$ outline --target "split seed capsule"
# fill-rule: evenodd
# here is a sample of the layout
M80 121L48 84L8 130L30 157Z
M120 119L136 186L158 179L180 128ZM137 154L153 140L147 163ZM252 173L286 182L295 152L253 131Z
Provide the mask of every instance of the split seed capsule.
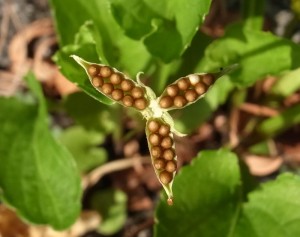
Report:
M97 77L92 78L92 84L96 87L101 87L104 83L103 79L101 77L95 76Z
M112 84L110 83L105 83L102 87L102 89L103 93L108 95L111 94L114 88Z
M159 102L160 107L163 108L168 108L172 106L173 105L173 101L171 97L169 96L165 96L161 98Z
M100 66L100 70L99 73L101 77L106 78L110 77L110 76L112 73L112 71L110 67L106 66L102 66L101 68Z
M129 95L125 95L122 100L123 104L128 107L129 107L133 106L134 102L134 99Z
M159 178L162 183L166 185L170 183L172 181L173 177L172 173L171 173L167 171L163 171L159 174Z
M90 66L89 66L87 70L89 75L92 77L96 76L99 72L99 67L96 65L92 65Z
M149 131L153 133L157 132L159 130L160 126L160 125L157 121L153 120L151 120L150 122L149 120L148 127Z
M117 85L121 83L123 79L122 75L119 73L113 73L110 77L110 81L112 84Z

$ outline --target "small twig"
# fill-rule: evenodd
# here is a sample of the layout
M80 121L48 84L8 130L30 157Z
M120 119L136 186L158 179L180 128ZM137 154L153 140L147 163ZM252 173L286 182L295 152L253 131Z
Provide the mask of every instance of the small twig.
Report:
M5 44L7 37L9 26L9 20L11 12L10 6L8 2L6 0L2 9L2 20L0 28L0 56L3 49L3 47Z
M240 116L239 111L237 108L233 108L230 113L229 122L229 144L230 148L233 148L239 145L240 141L238 134L238 123Z
M279 114L279 111L266 106L262 106L250 103L244 103L238 108L241 110L257 116L261 116L270 117L275 116Z
M129 158L125 158L109 162L95 169L85 176L82 180L82 185L84 189L94 185L95 184L105 175L114 172L126 169L133 167L142 163L145 164L149 164L151 163L151 159L149 159L149 156L139 156L141 157L136 157L128 159Z

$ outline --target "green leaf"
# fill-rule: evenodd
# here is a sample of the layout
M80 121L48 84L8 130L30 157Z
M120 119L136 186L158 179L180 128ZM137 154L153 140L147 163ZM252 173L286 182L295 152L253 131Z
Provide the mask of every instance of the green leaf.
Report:
M253 30L261 30L263 26L265 5L265 1L257 0L253 0L251 1L242 1L243 19L244 17L245 23L245 27L246 27Z
M119 190L109 189L97 193L92 197L91 204L93 209L98 211L101 217L102 222L100 224L98 230L101 234L106 235L111 235L119 231L124 225L127 217L126 210L127 197L125 193Z
M118 120L122 119L117 114L120 109L119 105L106 106L108 105L98 103L97 101L91 98L84 93L78 92L70 95L64 99L64 107L69 115L74 118L76 122L84 127L89 130L96 130L101 132L105 134L108 134L116 130L120 130L121 122Z
M277 80L271 89L272 93L285 97L286 97L292 94L297 91L300 87L300 68L297 69L292 71L290 71L281 76L280 79Z
M125 1L117 0L110 0L112 3L112 8L114 16L119 25L125 30L125 34L135 39L143 39L146 46L150 53L165 62L170 62L180 56L192 40L199 26L203 23L205 15L208 13L211 1L209 0L191 0L187 5L185 0L176 0L172 1L164 0L140 0Z
M56 229L63 229L68 227L75 221L79 214L80 210L80 200L81 196L80 179L75 163L71 154L60 144L53 138L49 130L47 122L47 112L42 92L40 86L32 75L27 77L28 86L38 99L38 105L30 104L26 104L14 98L0 98L0 124L1 122L0 145L0 184L3 194L3 201L10 206L14 207L19 215L23 218L31 222L38 224L48 224L52 226Z
M299 176L286 173L280 176L274 181L269 182L262 185L261 189L253 192L249 195L249 201L244 204L237 223L234 235L234 237L282 237L280 236L291 237L300 236L300 229L298 224L300 220L300 203L299 199L300 191L300 180Z
M232 76L234 83L241 86L249 86L258 80L270 74L276 75L285 70L291 70L300 67L300 53L299 55L300 46L286 39L275 36L268 32L265 32L252 30L240 24L235 24L228 29L224 37L213 42L206 50L205 57L200 64L202 71L209 71L215 68L223 67L225 65L236 63L240 64L240 70L237 70Z
M133 40L124 35L124 34L114 19L110 10L110 5L109 0L89 0L88 3L84 0L79 0L75 1L71 0L64 0L63 2L58 0L51 0L53 12L56 22L56 28L61 40L61 46L65 46L75 44L77 47L82 46L78 41L74 42L74 39L81 26L88 21L87 28L87 33L91 34L91 37L96 48L93 53L99 56L93 60L88 54L81 54L77 52L68 51L69 54L75 54L92 62L98 63L100 62L116 68L127 73L133 78L139 71L143 71L147 64L151 58L142 42ZM69 28L65 26L65 22L72 24Z
M78 168L80 172L86 172L93 168L103 164L107 158L107 154L105 149L98 146L103 143L104 139L104 135L98 132L85 130L82 126L73 126L63 131L60 137L60 141L65 145L72 154L76 161Z
M257 131L261 134L266 137L273 137L296 124L300 124L300 105L296 105L292 107L287 109L279 114L279 115L269 118L265 120L257 127Z
M183 168L175 178L173 187L174 195L174 204L172 207L168 206L164 200L158 205L156 215L158 221L155 227L155 236L183 236L187 237L194 236L229 236L225 233L229 233L231 225L235 224L235 218L238 214L238 201L241 197L240 192L240 176L237 158L234 154L223 149L218 151L209 151L201 152L191 165Z
M249 178L241 177L238 164L237 157L231 152L224 150L217 151L207 151L201 152L191 165L184 167L177 176L174 183L174 207L168 207L163 198L159 204L156 211L157 222L155 226L155 236L177 236L196 237L200 236L255 237L292 237L300 235L300 229L298 223L300 219L300 203L299 199L300 191L300 178L292 174L284 174L278 177L277 180L264 183L260 188L253 190L255 185L251 184L251 189L248 188L253 181L247 180ZM248 194L248 199L243 198L245 190ZM241 184L241 180L246 183Z

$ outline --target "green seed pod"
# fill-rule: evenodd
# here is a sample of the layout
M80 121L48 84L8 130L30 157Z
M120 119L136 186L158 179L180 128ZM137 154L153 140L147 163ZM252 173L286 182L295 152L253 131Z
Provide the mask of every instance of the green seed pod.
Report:
M173 85L168 86L166 89L167 94L171 97L176 97L174 96L178 95L179 91L179 89L177 85L175 84L171 84Z
M155 159L153 163L153 166L156 168L154 169L160 170L165 169L166 161L164 159L158 158L159 159Z
M154 120L150 120L148 123L148 125L147 125L150 132L153 133L157 132L159 130L160 126L161 125L157 122L159 121Z
M131 91L131 96L132 94L133 98L137 98L136 99L140 98L144 96L144 90L140 87L134 87Z
M175 172L177 168L177 164L176 161L172 160L171 161L167 161L164 167L166 171L167 171L171 173Z
M161 147L163 147L165 149L171 148L173 144L173 139L170 137L164 137L161 141L161 145L160 143Z
M125 106L129 107L133 106L134 102L134 98L133 100L132 96L129 95L125 95L122 100L122 101Z
M138 98L140 99L136 99L134 102L134 107L139 110L143 110L146 109L147 105L148 107L148 101L144 98Z
M125 79L121 82L121 88L124 92L129 91L134 87L134 84L131 80Z
M197 92L193 89L188 89L185 93L184 97L185 95L185 97L188 102L194 102L198 97L198 96Z
M161 138L158 134L154 133L152 134L150 134L149 139L149 141L152 146L156 146L160 144L161 140Z
M183 91L187 90L191 85L189 79L187 78L182 78L178 80L177 83L178 88Z
M161 108L168 108L172 106L173 104L173 99L169 96L164 96L159 100L159 104Z
M151 155L155 158L159 158L162 154L162 149L158 146L153 146L151 149Z
M103 67L100 67L99 75L104 78L106 78L110 77L110 76L112 73L112 69L110 67L106 66L101 66Z
M167 171L163 171L159 174L159 178L162 183L166 185L167 184L168 184L172 181L173 177L173 174Z
M110 95L112 92L114 88L112 84L110 83L104 83L102 87L102 92L107 95Z
M93 65L90 65L87 69L88 74L92 77L96 76L99 72L99 66L97 65L91 64Z
M101 87L104 83L103 79L100 77L96 76L92 78L92 82L93 86L97 87L97 88Z
M187 103L187 101L184 96L179 95L175 97L174 100L174 105L178 108L184 107Z
M113 73L110 77L110 82L114 85L118 85L122 82L123 78L121 74L119 73Z
M170 131L170 126L167 124L161 124L161 125L158 132L161 136L165 136L169 135Z
M113 90L111 95L114 100L118 101L122 99L124 95L122 90L120 89L116 89L114 90Z
M175 156L175 152L173 148L169 148L169 149L164 150L163 154L163 158L166 160L172 160L174 159L176 155Z

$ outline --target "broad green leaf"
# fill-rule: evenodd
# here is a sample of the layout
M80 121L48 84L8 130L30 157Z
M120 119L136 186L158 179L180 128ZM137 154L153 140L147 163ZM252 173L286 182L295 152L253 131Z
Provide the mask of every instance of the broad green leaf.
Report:
M116 68L123 71L133 78L139 71L143 71L150 59L150 55L141 41L136 41L129 38L124 34L114 19L111 13L109 0L89 0L88 3L84 0L76 0L78 1L68 0L61 1L57 0L51 0L54 15L56 22L56 27L61 40L61 46L71 45L74 44L78 47L80 43L74 41L75 36L82 25L88 21L91 22L87 25L88 31L92 36L93 42L96 46L95 54L98 54L97 60L93 60L88 54L83 55L78 53L69 51L70 54L75 54L88 60L96 63L100 62ZM73 26L69 27L65 26L65 22L71 22Z
M10 206L16 209L17 213L25 219L36 224L48 224L52 226L56 229L63 229L68 227L75 221L79 214L80 210L80 200L81 196L80 179L75 163L71 154L60 144L53 138L49 130L47 122L47 112L42 92L40 86L32 75L27 77L28 86L38 99L38 104L27 104L14 98L0 98L0 124L1 122L0 145L0 187L3 193L3 201Z
M241 86L249 86L258 80L270 74L276 75L285 70L292 70L298 68L300 65L300 53L299 55L300 46L286 39L280 38L268 32L252 30L240 24L234 24L226 32L225 36L213 42L205 51L205 58L201 61L200 65L203 70L207 71L224 66L229 64L236 63L240 64L240 70L238 70L232 75L234 83Z
M191 165L184 167L178 175L174 183L174 206L168 207L164 200L160 202L157 208L156 213L157 222L155 226L155 236L175 236L198 237L198 236L213 237L218 236L223 237L292 237L300 235L300 229L298 224L300 219L300 203L299 199L300 191L300 177L292 174L284 174L278 177L277 180L265 183L259 188L254 190L249 189L249 182L244 178L240 177L240 173L236 156L228 151L222 150L218 151L209 151L201 152ZM245 191L249 192L246 201L243 197ZM245 183L241 185L241 178Z
M119 25L123 28L126 34L131 37L137 39L143 39L146 46L150 53L165 62L170 62L180 56L192 40L198 28L203 22L206 14L208 14L211 1L209 0L194 0L187 2L183 0L176 0L172 1L168 0L133 0L129 1L115 0L110 0L112 4L112 8L114 16Z
M249 196L249 201L242 206L243 207L239 216L233 236L234 237L291 237L300 236L300 230L299 226L300 216L300 202L299 198L300 192L300 180L299 176L287 173L280 176L274 181L263 184L261 188L253 192Z
M106 134L110 133L116 130L120 130L119 126L121 126L120 117L117 113L120 109L119 105L114 105L108 106L104 104L99 103L95 100L91 98L84 93L78 92L70 95L64 99L64 107L66 111L76 122L84 127L89 130L96 130Z
M107 159L107 154L104 148L99 147L104 141L105 135L98 132L85 130L82 126L73 126L63 131L59 138L61 142L65 145L72 154L76 161L78 168L80 172L86 172L94 168L103 164Z
M245 26L251 30L261 30L263 26L264 16L265 5L265 1L257 0L248 1L244 0L241 4L242 4L242 12L245 23L244 22Z
M279 115L269 118L265 120L257 127L257 131L261 134L266 137L273 137L296 124L300 124L300 106L299 104L287 109L279 114Z
M117 232L124 226L127 216L126 211L126 207L127 197L125 193L119 190L108 189L103 191L95 193L92 198L91 203L92 208L98 211L101 217L101 222L98 230L101 234L106 235L111 235Z
M281 76L275 83L271 89L272 93L274 93L274 94L286 97L297 91L300 87L300 68L297 69L289 72L288 72Z
M157 208L156 217L158 221L155 227L155 236L183 236L187 237L194 236L203 236L207 237L224 236L229 236L225 233L230 233L231 225L235 224L235 219L238 214L239 209L238 202L241 198L240 180L240 176L237 158L234 154L223 149L218 151L209 151L201 152L191 165L183 168L176 177L174 183L174 204L171 208L162 200Z

